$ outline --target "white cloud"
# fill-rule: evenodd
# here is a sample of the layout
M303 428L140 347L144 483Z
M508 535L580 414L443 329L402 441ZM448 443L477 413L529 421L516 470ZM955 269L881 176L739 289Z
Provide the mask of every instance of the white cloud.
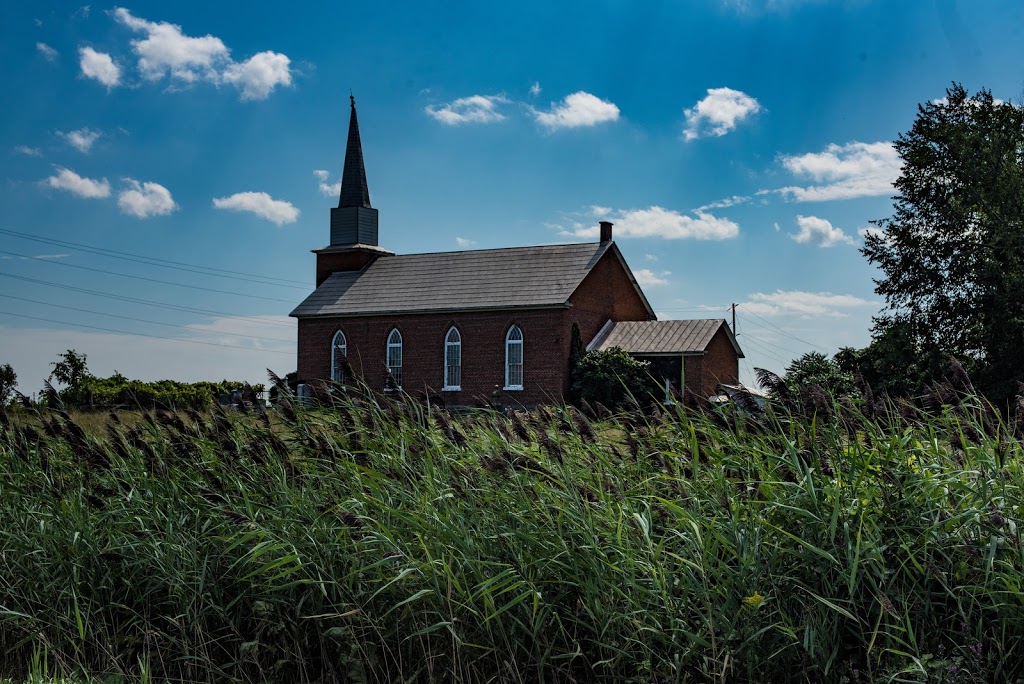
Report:
M200 78L216 80L217 71L216 66L229 60L229 50L220 39L211 35L193 37L184 35L180 26L166 22L152 22L133 16L127 9L118 7L112 12L115 19L132 30L147 33L146 38L131 41L132 48L138 57L138 67L143 77L149 80L157 80L167 74L187 82L192 82Z
M468 123L489 123L503 121L506 117L498 111L497 105L509 102L503 95L473 95L457 99L447 104L441 105L430 105L425 108L425 112L434 119L445 125L458 125Z
M619 237L713 240L731 239L737 236L740 228L735 222L698 211L692 216L657 206L653 206L646 209L623 210L613 211L606 214L597 214L597 217L606 218L614 223L613 235ZM562 230L563 235L581 238L594 238L599 236L599 226L576 222L569 230Z
M290 86L292 82L289 66L291 61L286 55L264 50L244 62L232 64L224 71L223 80L234 85L240 90L242 100L259 100L266 99L277 85Z
M118 205L123 213L140 218L144 218L167 215L175 211L178 207L167 188L157 183L148 181L142 183L130 178L123 179L128 187L120 192L118 198Z
M817 317L844 318L850 316L846 310L873 305L870 301L851 295L835 294L828 292L783 291L779 290L773 293L755 293L750 296L750 300L737 305L744 311L762 316L780 316L793 315L806 318Z
M749 202L753 198L750 196L744 196L734 195L702 206L697 209L697 211L705 211L711 209L729 208L730 207Z
M275 200L268 194L264 192L240 192L226 197L213 199L213 204L215 208L251 212L278 225L294 223L298 218L300 211L287 201Z
M456 245L460 248L464 249L473 246L477 244L476 240L469 239L457 236L455 239Z
M780 232L781 230L780 225L777 223L779 222L774 222L773 225L774 229L776 232Z
M98 131L94 131L87 128L82 128L77 130L68 132L57 131L57 135L65 139L71 145L79 151L83 153L88 153L94 143L102 134Z
M28 146L22 145L14 147L14 151L19 154L26 155L24 156L41 157L42 153L39 148L35 148Z
M48 61L52 62L56 61L59 56L58 51L45 43L37 41L36 46L37 51Z
M789 236L798 243L810 243L824 248L831 247L841 244L854 244L854 240L842 230L833 226L828 220L813 216L797 215L797 221L800 231Z
M597 205L592 205L590 208L594 216L599 217L603 217L608 215L612 212L611 208L601 206Z
M56 166L57 174L44 180L49 187L67 191L79 197L97 199L110 197L111 192L110 185L106 178L95 180L80 176L69 169Z
M530 87L529 91L530 95L535 96L539 95L543 91L539 82L535 81Z
M632 271L639 284L644 287L651 287L668 285L670 281L666 278L672 273L669 271L664 271L657 273L645 268Z
M684 140L690 141L707 136L721 136L733 130L739 122L760 111L761 107L756 99L740 91L724 87L708 89L706 97L684 112L687 123L683 133Z
M313 171L313 174L318 180L319 191L326 196L339 196L340 194L341 181L339 180L333 184L328 182L330 174L327 170L318 169Z
M780 160L783 166L796 176L806 178L818 184L804 187L792 186L782 188L775 191L790 199L798 202L835 200L870 196L889 195L893 192L892 184L900 174L902 163L898 153L890 142L863 143L851 142L844 145L829 144L823 152L792 156L782 156Z
M618 120L620 111L616 105L583 91L579 91L565 97L561 104L552 104L552 109L547 112L534 110L533 114L540 124L550 129L571 128L595 125L606 122L612 122Z
M79 47L81 73L85 76L98 81L109 89L119 85L121 80L121 68L113 60L109 54L99 52L88 46Z
M648 261L653 262L657 262L659 261L659 257L653 254L647 253L644 258Z
M132 50L138 58L138 69L145 80L156 81L168 76L176 85L188 85L202 80L215 84L227 83L236 86L242 100L265 100L278 85L292 85L291 61L286 55L269 51L260 52L241 62L232 61L229 49L220 38L209 34L198 37L184 35L181 26L167 22L153 22L134 16L126 8L117 8L112 12L115 19L133 31L146 33L146 38L131 41Z

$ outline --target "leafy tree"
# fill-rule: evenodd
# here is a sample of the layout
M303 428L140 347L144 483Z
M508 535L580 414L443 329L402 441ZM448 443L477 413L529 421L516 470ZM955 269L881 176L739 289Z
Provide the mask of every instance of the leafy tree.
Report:
M902 174L895 183L894 215L874 223L881 230L868 235L862 252L883 274L876 282L876 292L885 298L888 311L874 321L873 342L868 354L878 376L907 378L911 392L943 374L951 355L960 358L968 370L979 373L979 387L997 401L1011 396L1017 379L1024 379L1024 357L1018 350L1024 335L1024 109L995 100L985 89L970 97L961 85L953 84L945 98L921 105L911 130L901 135L894 145L903 162Z
M92 377L87 367L87 355L70 349L59 355L59 361L51 363L53 368L47 380L55 380L73 389L78 387L86 378Z
M0 366L0 406L6 405L12 395L17 384L17 376L10 363Z
M791 362L786 369L785 381L792 389L797 390L805 386L816 385L829 394L834 397L851 394L854 390L853 374L839 363L840 358L849 365L848 357L853 351L849 349L843 356L837 355L831 359L819 352L809 352Z
M657 390L657 384L650 374L650 364L645 361L639 361L621 349L614 347L608 350L584 352L574 370L572 388L573 395L592 404L598 402L614 410L622 407L630 394L639 401L644 401Z

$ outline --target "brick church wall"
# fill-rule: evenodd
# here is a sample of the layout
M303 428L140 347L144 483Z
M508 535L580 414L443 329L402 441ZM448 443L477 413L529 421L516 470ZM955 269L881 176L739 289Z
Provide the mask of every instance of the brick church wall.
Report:
M417 397L425 393L442 398L449 405L477 405L487 403L496 389L501 391L503 404L532 404L558 399L567 381L568 333L565 308L515 312L506 311L333 318L299 319L298 374L302 382L329 377L331 341L336 331L342 330L347 339L349 363L371 388L383 390L387 374L385 363L387 338L393 328L398 328L403 340L403 390ZM524 390L503 390L505 375L505 337L512 324L519 326L523 334ZM453 325L460 331L462 346L461 391L443 391L445 338Z

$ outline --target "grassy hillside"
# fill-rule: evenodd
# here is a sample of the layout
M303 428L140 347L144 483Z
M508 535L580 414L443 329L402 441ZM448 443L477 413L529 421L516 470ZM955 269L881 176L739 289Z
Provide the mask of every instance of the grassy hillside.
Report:
M867 418L849 407L812 416L622 415L591 421L576 412L555 408L508 419L490 412L454 418L411 404L362 402L266 415L163 413L83 429L67 414L4 416L0 440L0 675L23 679L44 658L50 675L111 674L197 681L479 682L698 681L1012 681L1024 674L1024 550L1018 525L1022 496L1021 445L1011 429L969 397L927 419L906 407Z

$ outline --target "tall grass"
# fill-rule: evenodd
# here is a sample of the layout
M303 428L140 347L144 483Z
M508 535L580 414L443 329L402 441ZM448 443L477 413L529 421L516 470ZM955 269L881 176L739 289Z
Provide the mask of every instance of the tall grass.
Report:
M251 415L157 412L131 425L119 420L89 431L61 412L3 423L0 450L0 675L24 679L45 652L50 675L107 675L193 681L477 682L698 681L1012 681L1024 674L1024 554L1018 520L1023 502L1020 443L1006 426L971 402L924 416L905 408L866 417L848 405L806 416L676 412L652 418L634 412L592 422L571 408L552 407L510 419L490 411L457 417L367 396L326 408Z

